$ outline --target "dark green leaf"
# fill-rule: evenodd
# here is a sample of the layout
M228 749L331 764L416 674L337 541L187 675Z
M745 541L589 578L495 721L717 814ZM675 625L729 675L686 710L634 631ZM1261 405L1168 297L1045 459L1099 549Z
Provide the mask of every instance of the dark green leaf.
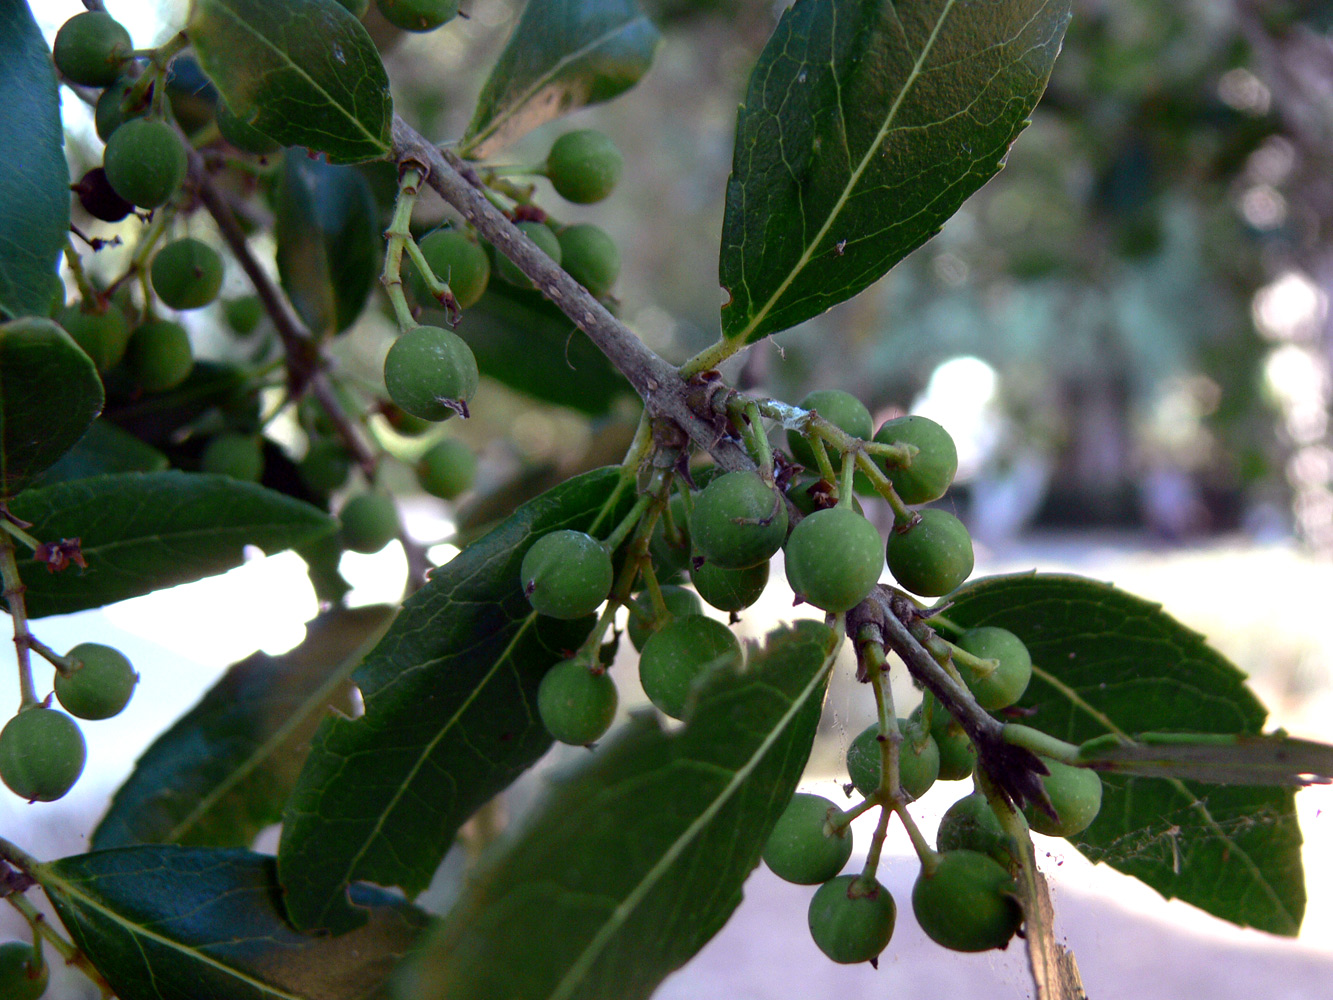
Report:
M1043 91L1070 16L1070 0L1017 0L983 3L954 0L800 0L786 12L760 58L738 118L733 167L727 190L719 279L731 297L721 312L725 338L747 344L812 317L864 289L936 232L968 196L996 172Z
M93 835L92 846L96 850L148 843L170 843L214 847L248 846L264 827L277 822L309 749L310 738L326 713L351 711L349 677L368 646L390 622L394 609L384 606L331 610L308 624L306 640L278 658L257 652L231 667L200 703L158 738L141 757Z
M1210 783L1296 787L1333 780L1333 746L1286 736L1280 733L1257 735L1216 735L1185 733L1150 733L1134 735L1130 741L1112 734L1083 743L1078 758L1103 772L1151 777L1187 778Z
M33 618L85 610L219 573L241 564L245 546L256 546L269 555L332 531L337 523L315 507L257 485L223 476L174 471L112 474L71 481L27 491L10 504L15 515L34 524L31 533L46 542L78 537L88 568L51 573L31 556L19 560L20 573L25 583L28 612Z
M978 581L957 592L945 617L962 626L996 625L1014 631L1031 650L1035 677L1019 704L1035 713L1023 721L1057 738L1078 744L1111 733L1183 730L1197 733L1258 734L1267 713L1244 683L1244 675L1194 633L1165 614L1158 606L1101 583L1060 575L1019 575ZM1105 774L1103 807L1092 826L1070 840L1087 856L1135 876L1168 898L1178 897L1231 922L1282 934L1296 934L1306 904L1298 828L1292 789L1205 785L1190 781Z
M487 157L532 129L580 107L610 100L635 85L649 67L661 35L634 0L530 0L484 86L463 146L469 155Z
M0 0L0 108L0 148L6 150L0 172L0 308L15 316L48 314L58 257L67 240L70 217L69 173L64 153L58 89L49 50L24 0Z
M101 381L90 358L60 327L50 320L29 317L0 325L0 500L15 495L40 473L52 465L81 438L100 411L104 401Z
M521 591L519 568L528 546L543 534L562 527L607 533L633 502L633 486L614 467L581 475L516 510L510 518L432 574L429 583L408 600L386 635L353 676L364 698L365 713L357 719L330 718L321 726L285 814L279 861L289 914L299 927L341 930L356 924L360 916L346 907L345 889L355 879L402 887L411 897L425 888L462 822L543 754L552 741L536 716L535 693L544 671L583 642L592 619L568 622L536 616Z
M398 997L521 997L525 1000L631 1000L648 997L664 977L685 963L721 928L740 901L742 884L757 863L765 839L792 795L806 762L821 711L828 672L840 643L825 625L807 620L770 636L765 650L753 654L747 670L718 669L703 683L684 729L664 733L653 714L638 714L575 773L557 782L520 837L465 889L462 899L427 940L396 983Z
M201 66L221 93L231 111L283 145L304 147L324 153L332 163L353 163L385 157L389 153L392 106L387 76L374 44L359 21L335 0L192 0L186 30Z
M162 471L168 467L168 460L164 454L105 419L97 419L91 424L82 438L54 464L43 472L36 485L51 485L55 483L109 473Z
M279 192L275 226L279 275L285 292L309 328L318 333L335 333L347 329L359 316L379 272L382 242L375 203L368 182L357 168L333 165L294 154L285 157L285 167Z
M284 921L273 858L242 850L148 846L84 854L41 865L35 873L77 946L106 978L121 1000L363 1000L384 995L384 980L398 958L409 949L425 923L425 914L387 893L358 886L358 902L370 916L364 927L340 939L300 935Z
M241 405L254 388L248 372L237 364L201 359L195 363L188 378L178 386L164 393L145 395L134 386L116 382L114 378L120 369L108 373L108 400L103 416L143 441L160 448L169 448L178 437L181 428L192 423L212 410L224 410Z

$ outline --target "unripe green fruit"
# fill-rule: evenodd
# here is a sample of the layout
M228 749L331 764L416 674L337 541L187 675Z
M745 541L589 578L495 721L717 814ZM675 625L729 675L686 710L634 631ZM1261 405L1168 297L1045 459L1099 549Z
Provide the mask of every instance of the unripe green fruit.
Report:
M1007 846L1009 839L1005 833L997 816L984 795L978 792L973 792L951 805L942 818L937 831L937 849L942 852L965 850L988 855L1006 868L1011 862L1012 858Z
M557 193L567 200L577 204L589 204L597 202L608 196L617 184L623 170L624 159L609 137L597 130L578 130L562 135L553 143L546 162L546 173Z
M532 606L538 613L561 619L576 619L592 613L605 601L613 582L614 573L610 555L600 541L581 531L563 529L550 532L537 539L524 555L520 571L523 590Z
M106 372L116 365L125 354L130 338L130 331L124 313L113 305L104 306L101 311L86 311L81 305L71 305L62 310L59 319L60 324L93 361L100 372Z
M697 679L715 665L739 665L742 655L738 640L725 625L699 614L675 619L662 627L645 641L640 659L639 669L641 685L652 703L668 716L679 719L684 716L692 686Z
M554 232L543 223L532 221L519 222L517 227L533 243L556 264L562 263L562 254L560 244ZM502 254L497 254L497 274L507 282L520 288L531 289L535 287L534 282L513 262Z
M919 519L904 529L896 528L891 531L886 548L887 562L892 575L903 588L920 596L933 597L949 593L966 581L974 566L974 556L971 539L965 526L953 515L940 509L927 509L919 512Z
M896 920L896 905L887 888L875 880L867 895L858 875L842 875L828 881L815 892L808 909L808 925L813 939L822 952L833 961L842 964L853 964L874 959L883 951L891 938Z
M621 259L619 250L613 239L600 227L585 223L565 227L557 235L562 254L561 263L566 272L597 298L607 295L620 273Z
M1096 819L1101 807L1103 788L1100 776L1091 769L1072 766L1044 757L1042 761L1051 773L1040 778L1059 819L1053 819L1034 803L1030 803L1022 809L1030 826L1036 832L1055 837L1070 837L1082 832Z
M920 726L906 719L898 718L898 726L903 739L899 746L899 786L914 799L919 798L933 785L939 774L939 751L932 736ZM874 723L863 730L849 745L846 758L849 775L858 792L867 796L880 787L882 770L882 758L878 724Z
M537 702L539 715L548 732L558 741L574 745L587 745L600 738L609 728L614 718L618 702L617 688L605 671L594 673L584 661L571 659L559 662L544 675L538 689Z
M692 565L690 571L691 582L705 602L717 609L730 612L738 612L749 607L757 601L767 586L770 574L770 565L767 561L744 569L727 569L706 561L696 566Z
M238 335L246 336L255 330L264 314L263 306L257 295L247 295L224 301L222 305L224 318L229 327Z
M143 116L149 108L149 101L138 102L130 113L126 113L124 103L136 81L123 77L106 87L98 98L94 110L95 129L102 142L106 143L118 128L128 120Z
M453 439L444 439L431 446L419 459L416 468L418 482L425 491L436 497L447 500L455 499L473 486L477 470L477 459L471 449L463 442Z
M375 0L380 12L389 23L403 30L413 32L426 32L436 29L455 17L459 10L459 0Z
M801 408L814 411L853 437L869 439L873 431L873 419L867 408L854 396L842 390L817 390L806 395L799 404ZM795 461L810 470L818 470L817 460L813 447L799 432L787 430L788 447Z
M46 708L30 708L21 711L0 730L0 779L16 794L29 801L53 801L64 796L82 773L86 759L86 745L76 722L64 713Z
M217 251L201 241L191 238L185 238L166 244L154 255L151 266L151 275L154 291L163 303L176 310L188 310L202 307L209 304L216 298L223 280L223 261Z
M461 232L441 229L421 239L419 246L423 255L437 278L448 285L459 307L466 309L477 302L485 292L490 279L491 267L489 257L479 245ZM418 302L424 304L438 304L420 274L414 268L411 273L412 288Z
M427 420L442 421L454 416L462 408L466 413L466 403L476 393L479 375L475 357L466 343L456 334L437 326L419 326L404 333L395 340L385 359L384 374L386 389L395 403L408 413Z
M233 113L225 101L220 100L216 107L216 124L221 135L230 145L239 151L256 155L265 156L275 154L281 150L281 144Z
M784 500L778 492L755 472L735 471L716 477L696 496L690 520L690 531L694 546L705 559L727 569L743 569L769 560L785 542L788 516Z
M99 720L113 717L121 712L127 704L139 679L129 660L116 648L96 643L80 643L66 655L82 664L69 674L57 672L54 684L55 697L71 715L88 720Z
M182 383L190 374L194 361L188 333L179 323L163 320L152 320L141 325L131 334L126 353L128 363L135 381L144 391L152 393L166 391Z
M928 873L924 866L913 887L912 902L914 914L923 931L938 944L956 951L973 952L1006 947L1022 920L1022 911L1013 896L1014 882L1006 869L989 856L969 850L943 852L934 871Z
M983 676L978 674L962 663L958 664L961 674L979 704L990 712L1003 709L1017 702L1028 686L1032 672L1032 664L1029 652L1023 643L1013 632L990 625L967 630L956 641L955 645L978 658L999 660L995 671Z
M257 435L226 432L214 436L205 447L200 457L200 467L203 472L224 475L241 481L258 482L262 477L264 462L261 437Z
M38 958L31 943L13 941L0 944L0 995L7 1000L37 1000L45 994L49 980L49 964L43 960L39 966L35 964Z
M351 467L351 456L341 442L331 438L314 438L310 442L307 452L297 464L298 475L311 492L319 496L326 496L341 487L347 480Z
M798 884L813 885L824 883L838 874L849 859L853 848L853 837L849 825L837 833L826 832L827 820L842 818L843 812L823 796L797 792L779 818L763 849L762 859L774 873L784 880Z
M647 591L642 592L630 602L627 632L634 650L641 652L647 639L662 626L677 618L701 615L703 608L698 596L683 587L663 584L660 588L667 613L666 618L654 619L651 597Z
M943 427L934 421L922 416L905 416L885 422L875 434L874 440L881 443L915 445L919 450L907 466L887 465L881 455L876 460L893 485L895 491L905 503L914 505L931 502L944 495L957 470L957 452L953 439Z
M187 155L181 140L171 126L162 121L137 118L124 122L111 136L106 145L103 165L112 188L126 200L142 208L155 208L167 202L181 185L187 170Z
M87 11L73 16L62 25L54 39L53 50L54 62L61 73L72 82L89 86L104 87L115 82L133 49L132 39L125 27L104 11Z
M794 593L816 607L831 613L847 612L866 598L876 585L884 566L880 534L871 523L847 505L818 511L800 521L793 530L784 547L787 579Z
M349 550L365 554L372 554L380 551L397 536L399 524L396 506L389 495L378 492L365 492L349 498L339 513L344 543Z
M356 19L361 20L369 10L370 0L337 0L337 2L351 13Z
M932 713L930 730L939 750L940 756L939 780L961 780L973 774L977 755L976 750L966 732L954 717L937 703ZM923 714L923 706L918 706L908 718L912 721L919 724Z

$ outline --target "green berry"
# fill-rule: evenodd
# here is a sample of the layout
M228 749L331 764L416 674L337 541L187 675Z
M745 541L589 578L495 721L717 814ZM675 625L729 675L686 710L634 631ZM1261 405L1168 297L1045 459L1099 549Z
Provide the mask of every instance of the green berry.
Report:
M0 779L16 794L29 801L53 801L64 796L82 773L86 758L86 745L76 722L64 713L50 709L34 707L23 710L8 722L0 733Z
M557 236L545 224L533 221L525 221L519 223L517 228L533 243L556 264L560 264L562 260L561 248ZM531 289L535 287L534 283L516 264L503 254L498 254L497 259L497 274L509 283L523 289Z
M940 757L939 780L960 780L972 776L977 756L975 747L966 732L954 717L937 703L932 713L930 731L939 749ZM911 721L919 723L923 712L921 705L908 716Z
M912 896L913 911L922 930L938 944L956 951L973 952L1006 947L1022 921L1022 912L1014 897L1015 885L1007 870L991 857L971 850L956 850L942 853L932 871L923 868L914 885Z
M881 537L873 525L849 506L839 506L810 514L795 526L784 548L787 579L794 593L809 603L827 612L838 613L848 611L866 598L876 586L884 565Z
M971 539L965 526L953 515L940 509L927 509L919 512L919 519L904 528L895 527L891 532L886 548L888 566L893 576L903 588L917 595L929 597L941 596L952 591L962 584L973 571L974 557Z
M151 275L154 291L163 303L176 310L188 310L206 306L217 297L223 278L223 260L216 250L199 240L185 237L167 244L156 253L151 263Z
M416 468L418 482L425 491L436 497L447 500L455 499L472 487L477 471L477 458L470 448L462 442L451 438L442 440L431 446L418 460Z
M391 496L378 492L365 492L349 498L339 513L344 544L352 551L367 554L379 552L397 536L399 525L397 509Z
M151 393L166 391L182 383L188 376L193 368L194 361L188 333L179 323L163 320L152 320L139 326L131 335L127 349L127 360L136 383L145 391Z
M609 195L616 185L623 171L624 159L609 137L597 130L578 130L562 135L553 143L546 162L546 173L557 193L567 200L577 204L590 204L600 201Z
M799 404L804 409L813 410L851 436L869 440L873 430L873 419L867 408L853 395L841 390L817 390L806 395ZM816 456L812 446L798 431L788 430L787 435L788 447L795 461L811 471L818 468Z
M593 672L584 661L571 659L562 661L546 672L538 688L537 701L539 716L550 734L560 742L576 745L587 745L600 738L609 728L614 718L618 702L617 690L610 676L603 671Z
M660 619L654 618L651 598L647 591L640 593L628 606L629 614L627 632L634 650L641 652L646 641L655 632L669 622L677 618L702 614L703 608L698 596L683 587L663 584L660 588L667 615Z
M613 239L602 228L586 223L564 227L557 235L562 254L561 263L566 272L596 297L601 298L608 294L619 274L621 266L620 253Z
M0 995L7 1000L37 1000L45 994L49 980L49 966L34 950L33 944L19 941L0 943Z
M128 659L117 648L95 643L81 643L70 650L67 656L80 664L70 674L57 673L54 688L57 700L73 716L89 720L99 720L113 717L121 712L129 701L139 677Z
M900 498L907 504L927 503L942 497L952 481L957 469L957 452L953 439L943 427L929 418L918 416L905 416L885 422L875 434L873 439L879 443L912 445L920 450L907 465L887 465L880 455L877 460Z
M225 300L222 304L224 319L233 332L241 336L248 335L256 329L264 314L263 306L257 295L246 295L233 299Z
M899 778L901 788L914 799L919 798L933 785L939 774L939 751L932 736L916 723L900 718L897 723L903 739L899 746ZM868 796L880 787L882 770L881 765L881 747L878 724L874 723L863 730L849 745L846 758L849 775L858 792Z
M302 481L311 492L320 497L324 497L341 487L347 480L351 467L351 456L343 444L332 438L316 438L311 439L306 453L297 464L297 471Z
M953 803L942 817L937 832L937 849L942 852L968 850L987 855L1006 867L1011 863L1011 856L1007 846L1009 839L1005 833L997 816L984 795L978 792L974 792Z
M678 719L683 718L694 682L715 665L739 665L742 653L738 640L726 626L712 619L699 615L676 618L662 627L645 641L640 658L639 670L642 687L654 705L667 715Z
M853 964L874 959L884 950L892 936L896 918L896 905L888 889L877 881L868 887L863 884L859 875L842 875L828 881L815 892L808 909L808 925L813 939L822 952L833 961L842 964Z
M477 391L479 376L475 357L469 347L457 334L436 326L418 326L404 333L395 340L385 359L384 374L386 389L395 403L408 413L426 420L440 421L448 419L460 411L466 416L466 404Z
M466 309L480 300L488 285L491 272L490 258L480 246L461 232L450 230L438 230L421 239L419 246L427 262L438 279L448 285L459 307ZM417 301L424 304L435 302L425 282L414 268L411 273L412 288Z
M1101 777L1091 769L1073 766L1043 757L1042 761L1051 772L1040 779L1059 818L1053 819L1036 804L1030 803L1022 809L1030 826L1036 832L1055 837L1071 837L1083 831L1096 819L1101 807L1103 788Z
M216 107L216 124L221 135L230 145L239 151L261 156L273 155L281 150L281 144L232 112L225 101L219 101Z
M375 0L380 12L389 23L403 30L413 32L426 32L436 29L454 18L459 12L459 0Z
M187 156L184 146L174 129L163 121L137 118L125 122L109 137L104 154L104 166L108 180L115 191L129 202L143 208L155 208L167 202L181 185L187 170Z
M137 103L133 110L127 113L124 105L135 82L127 77L121 77L104 89L97 99L94 112L95 129L102 142L106 143L118 128L129 119L140 117L147 112L150 103L145 100Z
M369 10L370 0L337 0L337 2L351 13L356 19L361 20Z
M260 482L264 467L262 440L259 435L225 432L214 436L205 447L200 457L200 468L203 472L224 475L241 481Z
M797 793L780 816L763 849L762 859L774 873L784 880L798 884L813 885L824 883L838 874L849 859L853 848L853 837L849 826L844 826L839 833L825 829L829 821L841 819L843 812L826 798L808 793Z
M582 531L563 529L543 534L528 550L522 560L520 573L523 590L532 606L538 613L559 619L576 619L592 613L603 603L610 591L614 575L610 554L601 542Z
M996 668L988 674L983 675L972 670L965 664L959 663L960 672L979 704L990 712L1003 709L1017 702L1027 688L1032 672L1031 657L1025 645L1015 634L1005 629L991 626L984 626L966 631L955 642L959 648L981 659L993 659L998 661Z
M701 598L712 607L729 612L738 612L753 605L766 589L770 574L770 565L767 561L742 569L728 569L706 561L696 565L691 565L690 580Z
M73 16L62 25L54 39L53 50L54 62L61 73L72 82L89 86L104 87L115 82L133 49L132 39L125 27L104 11L87 11Z
M100 372L106 372L116 365L125 354L130 337L130 331L124 313L113 305L105 305L100 309L86 310L80 305L71 305L62 310L59 319L60 324L93 361Z
M690 520L690 531L694 546L704 558L722 568L739 569L750 567L769 560L785 542L788 520L786 505L781 495L755 472L735 471L716 477L696 496Z

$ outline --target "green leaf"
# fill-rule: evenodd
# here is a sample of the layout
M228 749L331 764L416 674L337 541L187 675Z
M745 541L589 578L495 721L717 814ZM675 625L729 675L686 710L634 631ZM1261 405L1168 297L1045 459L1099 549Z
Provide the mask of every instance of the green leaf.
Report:
M429 583L407 600L393 625L353 676L364 698L365 713L357 719L330 718L321 726L284 817L279 863L289 916L302 929L345 930L361 918L345 904L345 887L356 879L402 888L411 897L424 889L464 820L544 754L551 741L536 715L535 693L543 673L584 641L593 619L568 622L536 616L521 591L520 562L530 543L551 530L569 528L608 533L633 502L632 484L614 467L581 475L519 508L503 523L432 574Z
M308 623L306 640L288 653L275 657L257 652L231 667L198 704L155 741L138 760L134 772L116 794L107 813L93 834L92 847L98 850L151 842L217 847L248 846L263 828L279 821L284 804L308 753L310 738L326 713L351 711L349 677L369 645L387 627L395 609L383 605L353 609L334 609Z
M34 618L89 609L222 572L242 564L245 546L257 546L269 555L333 531L337 522L317 508L263 487L224 476L174 471L113 474L75 480L26 491L9 506L15 515L34 524L30 532L45 542L79 538L88 569L50 573L30 555L19 560L29 615Z
M1111 733L1186 731L1197 733L1259 734L1266 714L1239 671L1195 633L1165 614L1159 606L1100 583L1061 575L1017 575L977 581L954 594L944 617L961 626L996 625L1015 632L1031 651L1035 675L1019 706L1035 713L1023 721L1059 739L1078 744ZM1104 799L1098 819L1071 841L1088 857L1138 878L1168 898L1178 897L1232 923L1288 935L1297 933L1305 904L1299 833L1292 789L1209 785L1182 780L1109 774L1103 775Z
M17 495L36 476L53 464L81 438L99 413L104 402L102 384L91 359L59 326L49 320L29 317L0 325L0 500Z
M69 174L64 152L59 93L49 50L24 0L0 0L0 108L0 147L6 151L0 173L0 307L11 315L47 315L58 257L69 236L70 211Z
M481 373L534 398L596 416L604 415L622 398L634 395L627 381L593 343L560 310L536 291L522 291L495 279L484 297L467 311L457 330L473 351ZM432 310L422 319L443 323L444 315Z
M389 154L392 105L387 75L372 40L360 22L335 0L192 0L186 30L200 64L236 115L285 146L299 146L325 153L331 163L351 163L383 158Z
M721 313L724 337L747 344L811 318L862 290L935 233L971 193L996 173L1043 91L1070 16L1070 0L1014 0L983 3L954 0L800 0L785 13L759 59L738 118L733 167L727 190L719 270L721 283L731 296Z
M379 274L382 242L373 195L363 174L355 168L333 165L294 154L286 157L275 221L276 256L282 287L307 326L316 333L336 333L345 330L357 319Z
M227 410L241 405L255 390L250 374L238 364L201 359L196 361L187 379L175 388L162 393L146 395L114 378L118 370L108 373L108 400L103 416L135 437L158 448L169 448L178 441L181 428L194 422L212 410Z
M758 862L763 843L792 794L806 762L821 711L828 673L840 642L824 624L806 620L770 636L763 651L752 654L748 669L719 669L706 678L684 729L664 733L654 713L640 714L601 746L576 773L561 779L509 849L468 885L461 900L426 940L395 983L397 997L521 997L525 1000L631 1000L648 997L664 977L690 959L724 924L741 899L743 882Z
M1079 748L1079 761L1094 766L1098 771L1152 777L1187 778L1210 783L1298 787L1333 780L1333 746L1287 736L1283 734L1235 735L1180 733L1144 733L1127 740L1114 734L1087 741Z
M35 485L47 486L60 482L111 473L128 472L153 472L165 470L169 465L167 456L104 418L94 420L86 432L71 449L40 475Z
M476 111L464 137L463 150L470 156L485 158L533 129L581 107L607 101L633 87L649 68L661 35L640 9L636 0L530 0L482 90Z
M39 866L35 874L77 946L103 974L121 1000L361 1000L384 995L383 984L394 963L409 949L426 922L424 913L385 892L358 886L358 901L370 916L364 928L338 939L300 935L284 921L273 858L242 850L148 846L77 855Z

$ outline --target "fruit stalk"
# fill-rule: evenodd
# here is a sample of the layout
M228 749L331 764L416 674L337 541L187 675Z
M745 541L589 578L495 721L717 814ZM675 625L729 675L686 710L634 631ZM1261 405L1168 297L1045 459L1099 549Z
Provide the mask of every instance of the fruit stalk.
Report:
M14 637L19 676L20 698L19 711L38 704L32 673L30 652L32 637L28 627L24 597L25 588L19 574L15 552L14 540L8 531L0 531L0 579L3 583L3 594L13 621Z

